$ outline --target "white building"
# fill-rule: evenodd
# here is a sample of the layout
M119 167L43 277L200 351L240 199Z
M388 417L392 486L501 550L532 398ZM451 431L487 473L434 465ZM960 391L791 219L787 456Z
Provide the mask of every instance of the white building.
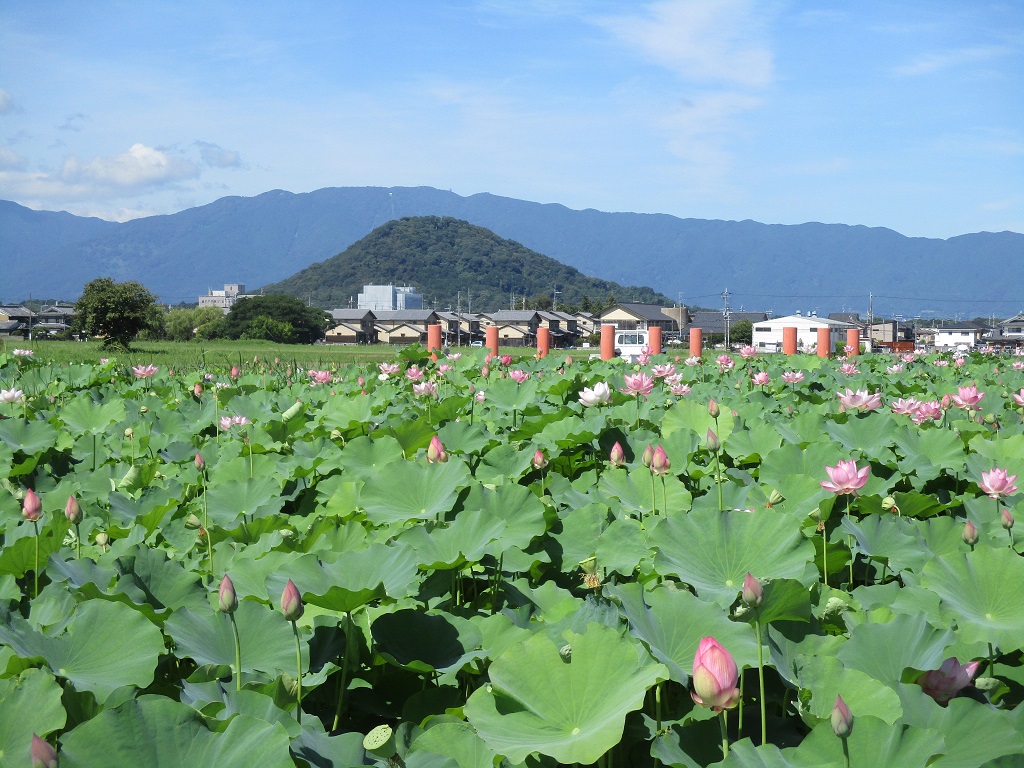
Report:
M419 309L423 309L423 297L412 286L396 286L390 285L364 285L362 292L358 294L357 309L375 311L389 311Z
M963 351L975 347L978 343L985 329L975 324L966 324L958 327L939 327L934 329L934 346L936 350L959 350Z
M226 284L223 290L210 290L207 296L198 296L198 305L200 308L205 307L218 307L227 312L236 301L245 294L245 288L244 284Z
M818 328L828 327L830 331L830 352L835 349L836 342L845 342L847 329L855 327L849 323L819 317L815 315L802 315L798 314L761 321L753 325L752 344L760 353L782 352L783 346L783 329L787 327L797 328L797 349L806 352L816 350Z

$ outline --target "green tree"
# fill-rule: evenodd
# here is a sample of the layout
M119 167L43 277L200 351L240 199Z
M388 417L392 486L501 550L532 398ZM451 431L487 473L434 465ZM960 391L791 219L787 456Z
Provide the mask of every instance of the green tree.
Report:
M748 320L743 319L732 324L730 328L730 343L748 345L752 343L752 323Z
M170 310L167 314L165 322L166 337L170 340L179 341L187 341L204 336L204 327L211 323L215 323L223 319L223 311L217 307L202 307L200 308L180 308Z
M266 340L278 343L293 343L296 334L294 329L290 323L279 321L265 315L261 315L253 319L241 336L242 339Z
M156 297L141 284L133 281L118 283L110 278L99 278L86 283L81 297L76 304L76 327L92 336L104 337L104 348L127 348L140 332L150 326L154 319L153 310L156 305Z
M235 303L224 320L225 335L229 338L240 338L250 330L250 326L260 318L268 318L279 323L290 325L293 333L288 343L312 343L322 338L328 324L327 314L319 309L308 307L300 300L294 297L277 294L268 295L243 298ZM280 328L270 330L263 319L257 326L257 332L280 332Z

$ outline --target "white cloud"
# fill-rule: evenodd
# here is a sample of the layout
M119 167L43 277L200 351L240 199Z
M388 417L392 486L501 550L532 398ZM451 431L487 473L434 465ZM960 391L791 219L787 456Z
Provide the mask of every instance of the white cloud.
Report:
M89 183L118 190L132 191L142 187L158 186L199 176L199 169L194 163L137 142L125 153L112 157L97 157L84 164L72 155L66 158L60 179L68 183Z
M15 107L13 98L9 92L3 89L0 89L0 114L4 114L13 111Z
M924 54L907 63L893 68L892 74L898 77L914 77L932 74L940 71L975 62L986 61L1013 53L1011 49L998 46L981 47L957 49L935 53Z
M722 84L761 89L773 81L773 59L771 50L763 40L764 13L758 13L750 0L666 0L648 5L642 14L601 18L598 23L623 41L639 49L646 57L671 70L685 80L703 84Z
M27 166L27 160L23 157L8 147L0 147L0 170L24 170Z
M239 168L243 166L240 154L236 151L228 150L223 148L216 144L197 140L194 143L199 150L202 161L208 166L220 168Z

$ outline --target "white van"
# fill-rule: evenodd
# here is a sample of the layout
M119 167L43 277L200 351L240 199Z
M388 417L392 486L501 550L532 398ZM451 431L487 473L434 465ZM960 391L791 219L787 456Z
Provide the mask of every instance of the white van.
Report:
M615 341L614 346L615 354L632 363L637 362L640 355L649 350L649 332L645 330L617 330L614 337Z

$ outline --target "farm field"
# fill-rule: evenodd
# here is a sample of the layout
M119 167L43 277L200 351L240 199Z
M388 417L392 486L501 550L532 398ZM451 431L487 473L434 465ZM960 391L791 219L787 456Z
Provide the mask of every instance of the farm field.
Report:
M101 363L98 345L44 342L29 355L6 346L0 362L0 765L125 766L261 766L452 768L570 766L1010 768L1024 755L1024 537L1016 523L1024 509L1024 359L991 355L821 358L707 354L701 361L660 355L635 366L566 353L486 360L480 348L431 361L420 348L209 346L149 344Z

